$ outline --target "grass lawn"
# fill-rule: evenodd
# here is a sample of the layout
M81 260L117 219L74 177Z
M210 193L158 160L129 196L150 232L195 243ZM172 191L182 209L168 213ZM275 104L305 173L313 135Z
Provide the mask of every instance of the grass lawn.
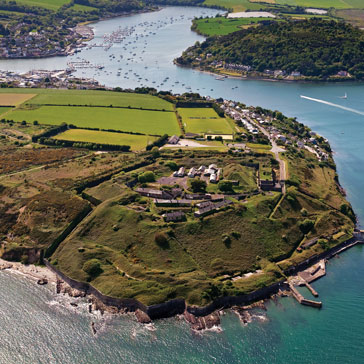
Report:
M36 119L40 124L59 125L64 122L75 125L81 128L87 127L109 129L145 133L145 134L162 135L166 133L170 135L181 133L174 113L170 112L137 110L133 109L125 109L86 107L50 106L43 106L35 109L18 109L9 113L7 117L16 121L26 120L28 122L32 122Z
M96 9L96 8L89 6L77 4L75 4L69 9L77 11L87 11L85 12L91 11Z
M339 9L351 8L355 6L360 8L364 8L364 3L359 0L276 0L277 4L296 6L310 7L317 8L328 8L333 7Z
M163 110L173 110L173 105L170 103L158 97L150 95L131 93L127 93L107 91L81 90L68 90L46 89L12 89L11 94L32 94L31 98L36 95L29 103L42 105L44 104L67 105L84 105L107 106L111 105L115 106L141 108ZM0 89L0 101L3 94L8 94L9 90Z
M246 11L247 9L252 10L259 10L264 8L265 6L264 4L251 2L248 0L205 0L204 4L207 5L215 5L224 6L224 7L229 9L233 9L234 12L237 12Z
M11 107L5 107L1 106L3 107L0 106L0 116L6 113L12 109Z
M214 109L210 108L179 108L178 112L182 118L182 121L186 132L197 133L227 134L232 134L233 132L231 127L226 119L218 116Z
M0 106L14 106L19 105L30 99L35 96L37 95L35 94L26 94L12 93L6 92L8 93L0 93Z
M153 142L157 138L153 137L144 135L135 135L129 134L108 132L88 130L78 129L71 129L54 137L54 139L60 139L65 140L86 142L99 143L118 145L130 145L132 150L136 151L144 149L149 143Z
M46 8L52 10L58 10L61 6L70 2L69 0L17 0L16 2L19 4L24 5L40 7Z
M243 26L253 24L263 20L267 20L270 18L242 18L228 19L224 17L217 18L213 18L203 19L196 20L197 30L201 33L208 36L219 35L224 35L240 30Z

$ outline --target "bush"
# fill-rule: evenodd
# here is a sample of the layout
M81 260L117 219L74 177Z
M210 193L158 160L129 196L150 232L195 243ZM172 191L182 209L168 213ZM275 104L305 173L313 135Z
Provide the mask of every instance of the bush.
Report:
M142 174L138 176L138 181L141 183L155 182L155 174L151 171L147 171Z
M225 245L225 246L229 248L231 244L231 239L229 235L225 234L222 235L222 240Z
M309 219L305 219L304 221L300 222L299 227L301 231L305 234L306 234L312 229L314 225L314 221Z
M198 179L193 179L191 182L191 187L192 191L196 193L199 192L205 192L207 185L205 181Z
M231 182L229 181L222 181L220 182L219 182L218 186L220 191L225 192L233 192L233 186Z
M178 170L178 166L176 162L172 161L170 161L166 163L166 166L170 168L173 172L174 171Z
M101 264L99 260L94 258L95 259L91 259L85 262L83 266L83 270L87 273L92 277L96 277L97 276L104 271L102 270L101 265Z
M162 232L157 232L155 236L155 241L158 246L164 249L169 247L168 238L166 234Z
M160 155L159 148L156 146L154 146L151 151L152 155L154 158L158 158Z

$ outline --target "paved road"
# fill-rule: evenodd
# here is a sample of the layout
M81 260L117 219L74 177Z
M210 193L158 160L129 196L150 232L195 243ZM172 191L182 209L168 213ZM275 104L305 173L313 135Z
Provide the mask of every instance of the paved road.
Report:
M277 144L270 134L266 129L249 118L249 120L252 124L256 125L261 132L268 137L272 145L271 152L274 153L276 159L279 163L280 167L280 180L284 181L288 178L287 174L285 161L280 158L279 153L284 152L285 152L285 149L284 149L277 145ZM285 193L285 186L283 186L283 193Z

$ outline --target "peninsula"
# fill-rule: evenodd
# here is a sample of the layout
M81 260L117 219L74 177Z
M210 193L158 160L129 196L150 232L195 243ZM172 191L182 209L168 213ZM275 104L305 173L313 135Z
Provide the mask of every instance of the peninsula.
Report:
M221 74L234 76L268 78L282 80L330 81L347 80L360 80L364 79L363 48L361 44L364 38L364 34L362 30L346 23L321 19L311 19L302 21L267 21L259 25L221 36L214 36L201 43L197 43L183 52L182 56L176 59L176 64L193 67Z
M331 149L328 141L294 119L275 111L249 106L229 100L211 98L189 93L177 95L148 88L133 90L77 90L9 88L0 90L0 212L1 256L5 260L33 263L43 262L71 282L108 297L111 303L135 307L146 307L171 301L203 306L227 296L240 297L283 281L297 265L351 239L354 233L355 216L339 184ZM167 316L176 312L167 305L158 316Z

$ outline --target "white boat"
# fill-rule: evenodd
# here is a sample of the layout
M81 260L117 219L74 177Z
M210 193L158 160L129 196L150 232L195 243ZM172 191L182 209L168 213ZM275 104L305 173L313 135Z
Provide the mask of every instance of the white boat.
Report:
M346 92L344 96L340 96L341 99L347 99L347 94Z

